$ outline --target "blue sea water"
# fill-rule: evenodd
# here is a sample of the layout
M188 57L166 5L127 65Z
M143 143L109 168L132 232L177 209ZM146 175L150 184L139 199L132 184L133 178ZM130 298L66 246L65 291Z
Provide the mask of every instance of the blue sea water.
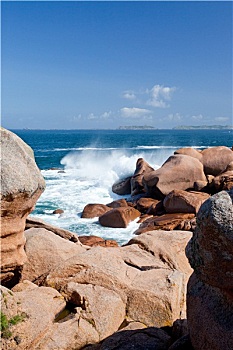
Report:
M161 166L166 159L177 149L183 147L192 147L199 149L223 145L232 148L233 130L12 130L33 148L37 165L41 170L46 182L46 190L41 196L32 215L39 217L50 223L75 232L79 235L97 235L105 238L117 240L121 244L127 242L133 235L133 233L138 226L137 222L133 222L125 229L104 228L100 226L97 219L81 219L81 213L85 205L89 203L101 203L106 204L121 197L111 192L112 184L120 178L133 174L138 157L142 157L155 169ZM64 209L64 213L60 215L51 213L58 208ZM60 168L66 172L59 172Z

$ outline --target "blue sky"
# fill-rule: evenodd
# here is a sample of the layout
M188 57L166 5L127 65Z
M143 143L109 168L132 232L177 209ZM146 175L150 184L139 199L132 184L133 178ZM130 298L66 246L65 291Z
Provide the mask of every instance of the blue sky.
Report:
M7 128L64 129L95 128L115 128L121 125L151 125L158 128L169 128L179 125L232 124L232 2L112 2L25 2L16 2L2 1L1 5L2 31L2 125Z

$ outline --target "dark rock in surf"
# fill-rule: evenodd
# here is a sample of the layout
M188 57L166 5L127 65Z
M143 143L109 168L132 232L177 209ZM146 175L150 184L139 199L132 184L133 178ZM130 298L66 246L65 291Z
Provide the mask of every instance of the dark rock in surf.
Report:
M126 195L131 194L131 185L130 180L131 182L131 176L126 178L125 178L118 181L113 184L112 188L112 192L113 192L119 195Z
M136 165L136 169L131 179L131 195L133 196L141 193L145 193L146 191L146 190L143 183L143 176L148 173L155 170L142 158L139 158L137 161Z

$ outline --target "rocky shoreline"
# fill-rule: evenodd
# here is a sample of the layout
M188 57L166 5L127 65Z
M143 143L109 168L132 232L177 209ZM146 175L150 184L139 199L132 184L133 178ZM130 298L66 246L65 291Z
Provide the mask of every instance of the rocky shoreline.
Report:
M89 349L108 350L112 349L175 350L233 350L233 205L233 151L226 147L216 147L199 151L189 148L177 150L159 169L155 170L141 158L137 161L135 172L132 176L113 185L113 191L121 195L131 193L132 201L121 199L108 204L90 203L83 209L82 218L99 217L99 225L111 227L125 227L133 220L140 220L140 226L133 239L123 246L118 246L116 242L95 237L79 237L73 233L28 216L45 187L44 180L34 160L33 151L18 137L5 129L1 129L2 166L1 213L1 299L2 303L1 320L1 349L37 349L52 350Z

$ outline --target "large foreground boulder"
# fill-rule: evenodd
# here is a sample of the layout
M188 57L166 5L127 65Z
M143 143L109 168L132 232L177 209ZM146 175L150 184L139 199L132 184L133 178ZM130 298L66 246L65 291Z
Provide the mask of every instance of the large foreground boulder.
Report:
M201 162L197 159L187 155L178 154L168 158L168 160L158 169L145 174L143 180L146 189L148 194L153 198L163 198L169 193L173 190L181 190L194 189L195 182L200 181L206 182L206 178L203 170L203 166Z
M194 272L188 282L187 305L187 314L191 340L195 350L208 350L212 349L219 350L233 350L233 311L232 292L228 292L215 287L213 287L201 281Z
M233 188L230 192L223 191L213 196L202 205L197 216L197 227L191 240L188 245L186 250L190 263L195 270L189 281L187 295L187 314L191 341L195 350L207 350L211 349L220 350L224 349L229 350L233 348L233 254Z
M190 263L198 277L204 282L210 285L223 289L233 289L233 203L233 189L229 192L223 191L213 196L203 203L197 215L197 227L187 248L187 253Z
M155 326L159 327L172 325L175 320L185 315L185 298L187 278L191 272L188 262L184 255L183 250L191 234L187 232L176 231L172 232L158 231L145 236L141 242L139 237L137 242L132 242L127 246L114 249L110 248L94 247L67 260L49 272L46 279L46 286L52 286L64 295L66 300L71 302L78 306L81 300L85 299L85 288L92 288L92 286L97 286L102 287L117 294L121 299L125 306L125 315L132 320L139 321L148 326ZM79 290L78 294L82 296L75 300L68 291L70 283ZM79 286L82 285L84 289L81 291ZM101 319L101 312L97 315ZM172 240L174 244L169 244Z
M1 280L3 285L13 286L19 278L20 272L23 264L26 260L26 256L24 250L25 239L24 232L26 218L33 209L35 204L45 187L45 182L35 162L32 149L17 136L11 132L2 128L1 131Z

